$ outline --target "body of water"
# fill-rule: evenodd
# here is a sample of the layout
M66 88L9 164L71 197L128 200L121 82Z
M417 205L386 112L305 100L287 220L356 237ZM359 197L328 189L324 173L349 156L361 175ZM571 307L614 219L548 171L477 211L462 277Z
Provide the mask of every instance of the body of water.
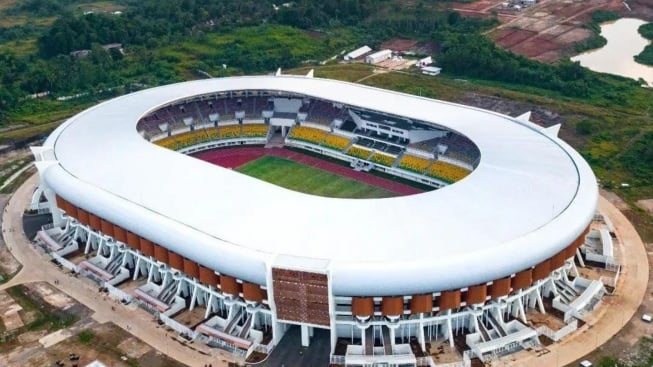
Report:
M642 78L647 81L653 87L653 66L649 66L637 63L633 57L637 55L649 44L649 40L646 39L639 34L638 28L647 22L639 19L623 18L613 22L605 23L601 25L601 35L607 39L607 44L603 47L599 49L589 51L571 58L572 61L579 61L581 65L595 71L619 75L635 79Z

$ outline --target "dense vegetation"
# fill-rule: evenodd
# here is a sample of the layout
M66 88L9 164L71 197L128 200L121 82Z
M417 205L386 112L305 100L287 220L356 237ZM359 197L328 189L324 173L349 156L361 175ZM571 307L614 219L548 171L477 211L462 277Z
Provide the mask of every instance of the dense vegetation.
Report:
M595 74L575 63L567 61L562 62L558 65L551 65L537 62L501 49L485 37L473 34L444 34L442 38L441 54L437 56L438 64L451 73L469 77L531 86L556 91L567 96L584 98L596 96L607 98L606 91L607 85ZM624 89L630 88L626 85Z
M616 20L620 18L619 14L611 11L601 10L597 10L592 13L592 21L585 26L593 32L591 36L586 40L575 45L575 49L576 53L581 53L590 50L600 48L606 45L607 40L599 34L601 33L600 24L602 23Z
M635 60L640 63L649 65L653 65L653 43L647 45L645 49L639 54L635 56ZM653 23L648 23L639 27L638 32L645 38L651 41L653 41Z

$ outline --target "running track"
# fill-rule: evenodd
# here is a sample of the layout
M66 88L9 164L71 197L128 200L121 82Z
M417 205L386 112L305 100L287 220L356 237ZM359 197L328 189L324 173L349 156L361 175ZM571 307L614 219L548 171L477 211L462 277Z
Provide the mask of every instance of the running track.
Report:
M410 195L423 192L423 190L398 182L363 172L359 172L347 167L311 156L282 148L243 147L241 148L231 148L212 150L193 155L197 158L227 168L236 168L264 156L272 156L284 158L320 169L341 176L349 178L401 195Z

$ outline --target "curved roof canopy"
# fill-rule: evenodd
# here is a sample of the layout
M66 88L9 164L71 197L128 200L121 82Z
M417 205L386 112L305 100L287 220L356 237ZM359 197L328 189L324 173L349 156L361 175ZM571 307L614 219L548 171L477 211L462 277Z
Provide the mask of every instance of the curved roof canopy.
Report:
M562 250L581 234L593 216L598 194L594 175L585 161L565 143L532 124L488 111L340 81L292 76L254 76L193 81L145 90L107 101L72 117L51 135L44 146L53 148L56 162L44 170L45 182L55 191L74 204L217 271L259 284L266 284L266 268L281 256L309 270L316 261L328 264L335 295L386 295L431 292L482 283L528 268ZM157 146L143 139L135 127L140 118L157 108L193 96L231 90L265 90L295 93L434 123L468 136L482 153L478 167L465 179L442 189L409 196L380 199L334 199L298 193Z

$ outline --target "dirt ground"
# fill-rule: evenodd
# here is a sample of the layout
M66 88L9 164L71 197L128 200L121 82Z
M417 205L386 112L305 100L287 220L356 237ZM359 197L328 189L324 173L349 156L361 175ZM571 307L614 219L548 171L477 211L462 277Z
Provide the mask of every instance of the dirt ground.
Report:
M419 41L410 39L395 38L384 42L380 45L380 49L388 49L399 52L404 51L408 51L415 47Z
M431 55L438 51L438 45L434 42L428 42L402 38L395 38L384 42L380 45L379 49L389 49L396 52L412 52L419 55Z
M599 9L618 12L625 17L636 17L651 21L653 17L653 1L647 0L635 0L627 1L631 11L619 0L540 0L537 5L525 9L517 10L503 6L507 0L481 0L470 3L452 3L453 9L466 16L485 17L497 16L502 25L487 34L500 46L533 59L549 62L557 61L570 56L574 51L574 45L585 40L593 34L583 26L591 20L592 12Z
M498 45L528 57L544 61L556 61L572 54L575 44L583 41L591 36L592 32L583 26L591 20L591 12L601 9L619 10L624 7L619 0L597 0L590 2L582 0L551 0L542 1L537 5L519 12L515 13L515 18L505 23L489 34L495 40Z
M650 214L653 215L653 199L644 199L636 201L636 205Z
M627 0L628 5L631 7L632 11L623 10L622 13L624 16L628 16L640 18L648 21L653 22L653 2L650 0Z
M0 291L0 315L2 315L2 325L8 327L1 329L3 335L13 329L18 329L12 348L5 349L4 353L0 353L0 366L32 367L51 366L57 361L62 361L69 365L74 365L69 359L69 354L73 353L79 356L78 364L83 366L97 359L110 366L123 367L132 366L175 367L183 365L172 360L123 330L112 323L100 324L90 318L90 311L68 296L45 283L28 284L24 294L41 310L51 307L57 312L62 312L67 310L79 316L79 320L68 327L51 332L46 329L37 330L21 327L35 319L28 310L22 310L15 300L5 291ZM14 326L6 315L11 315L18 324Z
M518 101L492 96L482 95L475 93L466 93L458 103L462 103L512 116L518 116L524 113L531 111L531 121L541 126L546 127L564 123L565 119L557 112L543 107L539 105L522 101Z
M157 352L146 344L131 336L121 329L112 324L93 324L84 329L86 335L90 335L90 340L84 340L77 335L70 336L47 348L35 343L24 344L12 352L0 356L0 364L4 366L37 367L54 365L56 361L60 361L72 366L69 356L72 353L79 356L78 365L83 366L93 361L98 360L109 366L120 367L136 366L159 367L177 367L182 365Z

